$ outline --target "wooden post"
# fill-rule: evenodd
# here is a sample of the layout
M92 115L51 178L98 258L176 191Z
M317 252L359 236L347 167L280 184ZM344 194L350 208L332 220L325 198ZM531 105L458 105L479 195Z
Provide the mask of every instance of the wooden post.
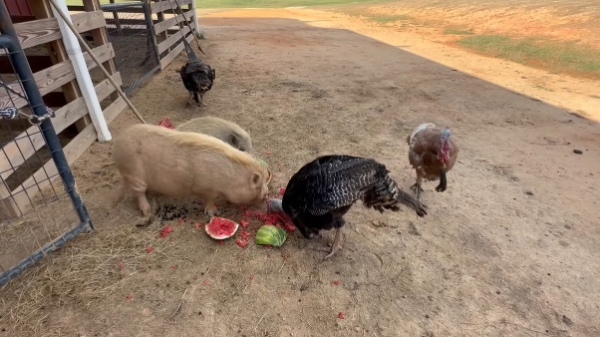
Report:
M96 94L93 83L80 47L79 40L69 28L60 15L55 11L59 10L66 14L66 17L70 20L68 13L67 5L65 0L60 0L56 1L59 7L58 9L52 8L55 17L57 18L59 27L68 56L72 63L79 88L83 96L93 124L96 131L99 142L111 141L112 137L107 125L104 115Z
M115 25L119 35L122 35L122 29L117 9L110 12L112 12ZM111 4L115 4L115 0L109 0Z
M104 45L108 43L108 36L105 27L99 29L95 29L91 31L93 39L94 45L99 46ZM85 11L92 11L101 10L101 8L98 0L83 0L83 3ZM111 59L103 63L104 68L105 67L109 74L114 75L117 71L116 66L113 59ZM116 92L112 93L110 97L112 101L118 100L119 94Z
M191 32L197 36L195 37L199 37L200 36L200 32L199 27L197 13L195 2L195 0L192 0L190 6L190 8L193 12L193 17L194 27L194 31Z
M151 0L144 0L144 12L149 31L149 37L148 44L149 42L149 47L153 48L154 52L155 60L157 64L160 64L160 55L158 51L158 45L154 28L154 23L152 17L152 12L151 8L152 4ZM150 49L147 51L150 52Z
M158 22L161 22L165 20L165 17L164 12L160 11L162 12L158 12L157 15ZM163 38L163 41L167 39L168 39L169 35L168 34L168 30L164 30L161 34ZM170 46L168 49L169 54L170 53L172 49ZM152 1L159 2L164 1L162 0L154 0ZM158 56L160 60L160 55L158 55ZM165 1L169 1L171 0L167 0Z

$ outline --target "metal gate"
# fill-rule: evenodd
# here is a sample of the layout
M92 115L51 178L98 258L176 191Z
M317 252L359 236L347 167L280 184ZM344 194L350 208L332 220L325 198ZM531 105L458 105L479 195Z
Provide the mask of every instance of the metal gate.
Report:
M0 242L0 287L83 231L91 231L93 228L86 209L77 191L74 178L51 120L54 115L45 105L4 4L0 2L0 55L8 57L14 74L3 73L0 77L0 104L0 126L0 160L7 160L10 168L0 172ZM45 146L29 159L23 156L26 147L33 146L33 141L41 137L45 141ZM14 202L15 198L27 198L28 202L26 209L20 209L17 215L5 205ZM56 166L56 174L49 174L43 166L50 158ZM14 109L15 99L25 99L29 105L22 109ZM23 157L20 165L14 166L7 158L14 157L20 153ZM27 179L32 171L43 170L42 179ZM17 153L7 153L4 146L15 141ZM39 126L34 133L19 130L28 128L31 124Z

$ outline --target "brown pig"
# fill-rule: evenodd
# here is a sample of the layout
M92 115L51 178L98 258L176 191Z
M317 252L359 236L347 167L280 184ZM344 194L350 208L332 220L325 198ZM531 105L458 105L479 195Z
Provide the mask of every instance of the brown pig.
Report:
M112 157L122 177L122 193L129 189L133 190L142 214L148 217L151 208L146 196L147 191L158 193L171 197L196 197L204 203L206 213L212 216L217 214L216 200L220 197L237 206L257 204L265 198L268 192L267 185L271 177L270 171L259 161L250 155L235 148L215 137L193 132L184 132L147 124L137 124L129 127L114 139Z
M194 118L176 127L176 130L188 132L195 132L209 135L217 138L244 152L252 152L252 143L250 135L241 127L234 122L213 116L204 116L202 117Z

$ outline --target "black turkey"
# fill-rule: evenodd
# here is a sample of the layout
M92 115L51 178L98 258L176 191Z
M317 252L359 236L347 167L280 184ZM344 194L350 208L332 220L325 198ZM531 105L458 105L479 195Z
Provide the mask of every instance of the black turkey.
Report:
M336 229L336 235L330 249L324 248L318 250L329 250L326 260L335 254L345 221L343 217L357 200L361 200L366 208L373 208L382 212L386 209L393 211L400 210L399 204L404 204L415 210L419 217L426 215L425 207L409 194L399 189L388 173L386 166L372 159L345 155L325 155L317 158L303 166L290 180L287 186L279 208L289 216L296 227L306 239L311 239L318 235L321 230L327 230Z

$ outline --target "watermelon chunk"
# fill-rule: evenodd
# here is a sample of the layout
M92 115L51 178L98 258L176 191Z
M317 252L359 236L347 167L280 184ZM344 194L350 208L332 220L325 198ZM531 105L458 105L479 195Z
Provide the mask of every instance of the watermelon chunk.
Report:
M212 238L216 240L222 240L230 238L235 234L239 227L237 223L231 220L225 218L219 217L212 217L209 223L204 227L207 234Z
M275 226L271 225L262 225L257 232L255 239L255 243L261 245L266 245L278 247L283 245L286 239L286 234L284 230Z
M159 122L158 125L169 129L173 129L175 128L168 118L165 118Z

